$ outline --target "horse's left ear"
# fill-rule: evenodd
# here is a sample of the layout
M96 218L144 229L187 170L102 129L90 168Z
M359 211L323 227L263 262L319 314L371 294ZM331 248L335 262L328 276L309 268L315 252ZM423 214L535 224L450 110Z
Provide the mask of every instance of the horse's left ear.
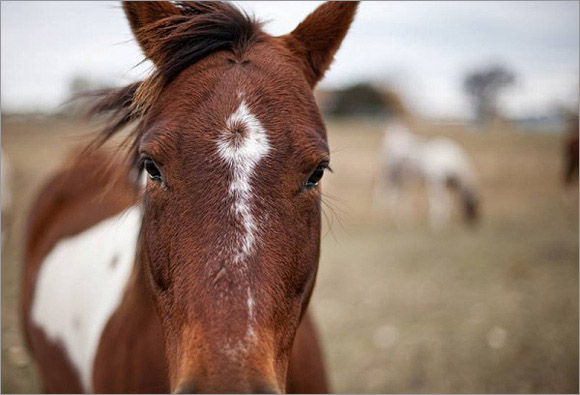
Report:
M302 22L289 34L282 37L287 47L303 62L305 75L312 88L322 78L332 62L334 55L340 46L353 20L359 2L343 1L329 1L320 6Z
M157 38L151 32L146 30L147 26L155 23L165 18L180 15L180 10L170 2L166 1L124 1L122 4L126 16L134 36L145 55L155 63L157 63L162 59L157 59L163 54L156 48L157 42Z

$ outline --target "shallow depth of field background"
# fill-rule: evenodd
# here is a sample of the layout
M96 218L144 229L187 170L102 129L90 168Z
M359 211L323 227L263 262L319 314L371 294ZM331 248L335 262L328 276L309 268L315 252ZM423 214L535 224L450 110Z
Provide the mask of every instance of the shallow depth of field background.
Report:
M343 393L578 393L579 197L577 183L567 187L562 184L563 151L566 124L555 109L521 118L500 117L485 127L473 128L471 117L428 117L414 109L412 95L400 87L395 90L412 115L414 131L426 137L447 136L457 140L472 158L480 184L482 208L480 224L473 229L463 224L456 204L450 225L436 232L427 225L425 187L418 182L408 186L403 197L415 211L405 223L396 224L386 207L371 205L378 165L378 150L385 125L384 117L369 114L326 116L333 172L326 175L323 184L325 209L320 270L311 306L319 328L333 391ZM6 110L4 91L1 116L2 150L10 160L14 204L7 222L8 234L2 249L2 393L29 393L41 390L34 365L24 346L19 326L18 301L23 235L28 207L44 181L67 157L69 153L88 139L93 128L65 111ZM577 111L578 81L570 84L571 101L554 99L554 108L570 107ZM105 49L98 57L109 57Z
M359 119L328 122L334 174L329 174L323 185L327 203L335 209L327 208L319 277L312 304L321 332L333 387L336 392L504 392L577 392L578 380L578 187L567 190L561 185L561 135L527 134L506 128L483 134L466 133L463 126L425 124L418 129L426 135L441 134L457 138L472 155L481 179L483 194L482 224L472 231L457 221L441 232L432 232L418 212L417 223L399 227L392 224L386 211L377 213L370 210L377 147L383 127L380 123ZM87 128L67 119L34 119L2 117L2 147L12 160L16 200L14 229L2 254L2 391L7 392L33 392L39 390L32 365L24 351L17 321L17 304L20 243L25 211L43 179L57 166ZM421 194L408 193L409 200L415 197L419 211L426 207Z

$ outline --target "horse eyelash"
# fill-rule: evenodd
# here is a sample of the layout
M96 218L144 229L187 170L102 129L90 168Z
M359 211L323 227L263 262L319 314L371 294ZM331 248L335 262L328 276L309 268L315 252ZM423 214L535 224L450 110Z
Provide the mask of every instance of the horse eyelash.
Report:
M334 171L331 167L329 163L330 162L323 162L318 165L318 166L322 167L325 170L327 170L331 172L332 173L334 173Z

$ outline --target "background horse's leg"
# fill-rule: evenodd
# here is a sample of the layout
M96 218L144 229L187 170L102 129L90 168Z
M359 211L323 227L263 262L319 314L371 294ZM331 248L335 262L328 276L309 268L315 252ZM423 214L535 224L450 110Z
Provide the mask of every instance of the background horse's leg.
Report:
M438 179L433 179L427 181L427 187L429 206L429 218L431 227L435 229L440 229L448 223L449 217L449 207L450 201L448 191L447 192L445 182Z
M399 203L402 185L402 181L398 175L387 167L381 167L378 172L373 181L373 190L371 206L372 210L382 213L385 208L387 208L389 219L393 223L400 224L402 221L402 217Z
M293 348L288 372L286 393L329 393L330 390L326 375L326 371L316 329L313 323L309 312L307 311L298 329Z
M400 223L401 221L401 216L399 210L399 202L401 191L401 186L399 182L393 180L389 180L388 184L388 188L386 189L387 193L387 200L390 213L395 222Z
M372 198L371 205L373 209L380 210L383 206L389 185L388 174L388 168L382 164L378 169L378 170L372 182L372 188L373 192L371 198Z
M402 169L394 166L385 169L381 174L375 186L375 200L378 201L386 202L391 220L393 223L400 224L404 221L409 223L410 209L409 205L404 201L400 203L400 198L403 185L403 176Z

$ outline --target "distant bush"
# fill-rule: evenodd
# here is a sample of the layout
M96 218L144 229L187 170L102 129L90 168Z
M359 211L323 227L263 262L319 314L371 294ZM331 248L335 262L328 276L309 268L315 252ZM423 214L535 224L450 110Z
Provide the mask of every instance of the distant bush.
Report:
M342 89L324 93L332 97L326 99L326 105L322 106L323 109L327 114L335 116L353 116L357 115L368 116L381 116L388 117L399 114L403 111L403 106L398 96L393 92L386 89L382 90L375 87L371 84L367 82L361 82Z

